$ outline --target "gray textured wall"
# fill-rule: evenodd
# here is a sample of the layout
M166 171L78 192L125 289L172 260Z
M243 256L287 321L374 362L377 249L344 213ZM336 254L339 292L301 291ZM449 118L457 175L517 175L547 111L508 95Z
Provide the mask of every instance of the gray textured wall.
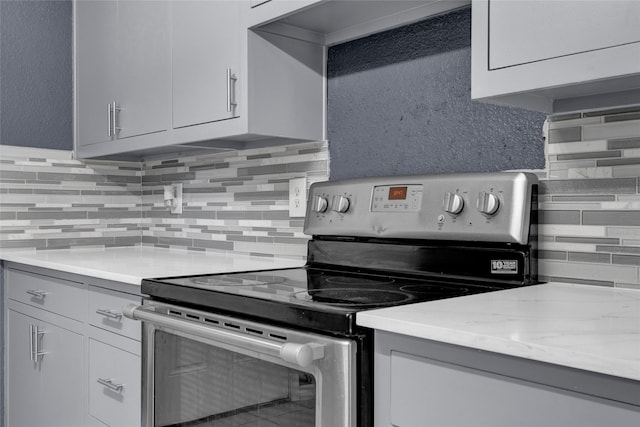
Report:
M0 144L68 150L73 149L72 22L72 4L71 0L59 1L16 1L0 0Z
M544 168L544 149L542 136L543 114L501 107L470 101L470 52L471 36L470 7L449 14L333 47L328 50L328 133L330 153L331 180L354 177L430 173L465 172L488 172L518 168Z

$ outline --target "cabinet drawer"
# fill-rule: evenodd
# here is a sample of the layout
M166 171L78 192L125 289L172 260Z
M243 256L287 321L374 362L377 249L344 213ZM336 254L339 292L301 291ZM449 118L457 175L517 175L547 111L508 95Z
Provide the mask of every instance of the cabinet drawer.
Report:
M140 297L124 293L91 286L89 288L89 323L94 326L119 334L138 341L141 341L141 322L125 318L122 314L122 310L127 304L140 303Z
M139 427L141 423L141 362L140 357L90 338L89 343L89 414L109 426L116 427Z
M86 321L87 290L84 284L13 269L8 269L7 274L7 294L10 299L47 310L66 317L81 321Z

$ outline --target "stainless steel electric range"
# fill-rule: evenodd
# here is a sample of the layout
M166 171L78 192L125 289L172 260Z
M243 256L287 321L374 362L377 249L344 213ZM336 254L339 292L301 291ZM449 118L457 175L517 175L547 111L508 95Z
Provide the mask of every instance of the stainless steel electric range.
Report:
M318 426L372 426L373 332L355 324L358 311L493 291L536 283L536 204L537 182L535 175L518 173L427 175L361 179L318 183L311 186L304 231L310 236L307 264L301 268L143 280L142 293L148 295L141 306L129 306L124 315L143 321L144 426Z

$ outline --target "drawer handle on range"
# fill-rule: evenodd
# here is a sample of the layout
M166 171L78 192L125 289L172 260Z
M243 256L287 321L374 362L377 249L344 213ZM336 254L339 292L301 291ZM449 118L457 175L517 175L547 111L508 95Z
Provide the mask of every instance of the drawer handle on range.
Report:
M147 310L138 305L130 304L123 309L124 316L131 319L144 321L164 327L192 334L199 337L222 343L234 345L280 358L285 361L303 367L309 366L313 361L324 358L324 345L317 343L279 343L260 338L221 329L213 326L196 323Z
M43 298L49 293L41 290L27 290L26 293L35 297L39 298Z
M120 312L114 309L97 309L96 312L97 314L113 319L119 319L123 316L122 312Z
M98 378L97 381L100 384L112 390L117 392L121 392L124 388L124 384L120 384L114 383L114 379L108 379Z

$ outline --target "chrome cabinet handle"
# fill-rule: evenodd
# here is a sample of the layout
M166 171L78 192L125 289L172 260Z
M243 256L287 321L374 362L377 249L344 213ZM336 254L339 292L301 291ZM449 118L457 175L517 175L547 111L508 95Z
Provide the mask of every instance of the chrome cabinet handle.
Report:
M26 293L32 296L39 298L45 298L48 293L42 290L27 290Z
M33 325L29 325L30 333L30 337L29 341L30 347L30 359L33 363L35 360L34 344L35 334L35 326Z
M107 109L108 127L108 137L111 137L112 135L112 124L111 117L112 119L111 107L111 103L108 103L107 105Z
M235 101L235 92L234 88L237 77L232 72L231 68L227 68L227 112L232 112L232 109L238 105Z
M114 137L118 137L118 132L123 129L117 125L118 112L122 110L122 109L118 107L116 101L113 101L111 105L112 123L112 134Z
M122 312L120 312L114 309L97 309L96 312L97 314L113 319L119 319L123 316Z
M113 391L120 392L124 389L124 384L122 384L114 383L114 380L110 378L99 378L98 377L97 382L107 388Z
M40 337L46 333L44 330L40 330L36 325L30 325L30 360L35 363L39 363L39 358L47 354L47 352L41 351L39 343Z
M199 337L226 344L235 345L250 350L277 357L285 361L304 367L308 366L315 360L324 359L324 345L317 343L279 343L256 337L241 334L216 328L216 327L183 320L146 310L141 306L133 304L128 304L123 311L124 316L131 319L144 321L161 326L192 334Z

